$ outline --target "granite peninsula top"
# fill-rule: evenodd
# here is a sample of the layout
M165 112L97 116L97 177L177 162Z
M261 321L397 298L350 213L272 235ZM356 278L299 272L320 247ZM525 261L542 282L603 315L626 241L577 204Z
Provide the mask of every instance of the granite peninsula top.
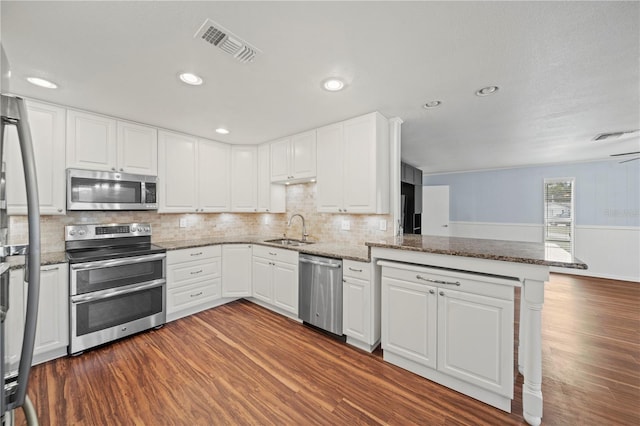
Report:
M392 237L365 243L370 248L385 248L430 253L510 262L551 266L578 269L587 269L587 265L563 249L554 244L529 242L484 239L436 236L410 235L405 235L401 237Z
M360 244L340 242L317 242L302 246L286 246L276 243L266 242L278 236L250 235L248 236L231 236L171 241L153 241L153 243L169 250L167 251L223 244L257 244L297 251L301 253L365 262L370 262L371 258L370 248L383 248L476 258L530 264L542 265L578 269L587 269L587 265L563 249L553 244L514 241L414 235L406 235L402 237L390 237ZM41 262L43 266L68 262L64 251L42 253ZM24 264L24 256L12 256L8 261L11 269L22 268Z

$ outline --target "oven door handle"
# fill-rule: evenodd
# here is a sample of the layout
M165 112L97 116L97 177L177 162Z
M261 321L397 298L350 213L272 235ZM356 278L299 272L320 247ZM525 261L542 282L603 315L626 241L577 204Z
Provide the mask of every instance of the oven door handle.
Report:
M159 253L155 254L135 257L130 257L118 259L72 264L70 266L72 270L85 270L96 269L119 266L150 261L166 258L166 253Z
M79 304L101 300L102 300L126 294L137 292L165 285L166 281L165 279L157 279L141 285L136 284L116 289L111 289L85 294L73 296L70 298L72 303Z

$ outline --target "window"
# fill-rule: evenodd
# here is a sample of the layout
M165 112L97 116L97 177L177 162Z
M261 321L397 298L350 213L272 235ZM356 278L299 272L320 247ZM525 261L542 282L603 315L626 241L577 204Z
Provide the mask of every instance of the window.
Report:
M573 255L574 238L574 194L575 178L553 178L544 180L544 239L545 243L551 243L561 247Z

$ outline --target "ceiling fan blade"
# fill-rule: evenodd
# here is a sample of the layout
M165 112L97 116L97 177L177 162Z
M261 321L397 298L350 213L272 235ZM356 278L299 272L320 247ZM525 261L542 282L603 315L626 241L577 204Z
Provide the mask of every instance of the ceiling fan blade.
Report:
M636 157L634 158L629 159L622 161L620 161L619 164L625 163L636 160L640 160L640 157Z
M640 151L635 151L637 152L631 152L615 154L611 154L610 156L615 157L619 156L623 156L635 154L640 154Z

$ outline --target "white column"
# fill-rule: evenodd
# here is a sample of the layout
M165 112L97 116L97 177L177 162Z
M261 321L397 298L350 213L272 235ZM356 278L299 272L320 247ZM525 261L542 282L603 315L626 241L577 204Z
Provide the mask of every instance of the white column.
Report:
M391 211L393 223L393 234L397 235L401 218L401 125L404 121L398 117L394 117L389 120L390 126L390 197Z
M522 342L519 349L524 349L524 381L522 392L523 404L523 416L526 422L533 426L540 426L543 409L543 398L541 389L542 375L541 323L544 298L544 281L524 279L521 296L525 300L524 305L524 348ZM519 364L522 359L519 354ZM520 317L523 318L523 312Z

